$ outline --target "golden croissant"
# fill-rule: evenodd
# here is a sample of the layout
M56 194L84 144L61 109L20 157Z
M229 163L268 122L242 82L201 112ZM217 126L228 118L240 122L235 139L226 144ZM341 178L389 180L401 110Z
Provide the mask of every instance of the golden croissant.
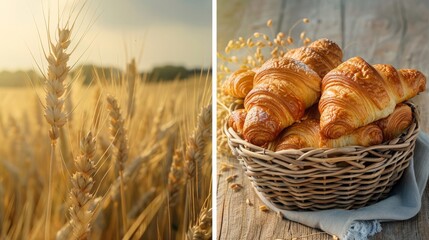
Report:
M331 70L338 66L342 62L342 58L343 54L341 48L337 44L330 40L323 38L325 39L320 39L313 42L307 46L305 46L288 51L285 55L285 57L289 57L300 61L306 64L310 68L316 72L322 78Z
M228 126L233 128L235 132L239 133L238 134L242 135L243 131L243 127L244 123L247 113L245 110L246 109L237 109L239 110L234 110L230 115L228 121Z
M278 139L276 143L275 151L290 149L298 149L310 147L319 148L320 136L319 120L315 119L308 119L299 123L295 123L284 131Z
M351 146L362 146L366 147L375 145L383 143L383 134L381 129L376 123L372 123L365 126L356 129L351 133L347 135L344 135L336 139L331 139L327 138L320 134L320 147L336 148L340 147Z
M329 139L320 134L319 120L313 119L308 119L298 123L296 123L285 130L277 142L276 151L288 149L299 149L309 147L317 148L322 147L335 148L349 146L362 146L366 147L379 144L383 142L383 135L382 131L378 125L374 123L358 128L350 134L342 136L336 139Z
M350 133L359 128L382 118L386 117L394 111L396 104L411 98L425 90L426 84L426 77L419 71L412 69L403 69L397 70L390 65L380 64L372 66L359 57L354 57L341 64L336 68L330 71L322 80L322 95L319 104L321 134L328 138L337 138Z
M383 134L384 141L388 141L393 139L398 136L403 132L411 125L413 117L411 107L406 104L399 103L395 108L394 112L387 117L376 122L381 129Z
M245 97L252 88L253 86L253 80L255 73L254 71L247 69L239 69L231 74L224 82L222 87L224 92L228 95L238 98L245 98Z
M275 139L278 134L284 129L303 117L305 109L309 107L316 102L320 95L321 78L312 70L300 61L285 57L279 58L271 59L264 63L256 72L254 79L254 87L248 94L245 99L244 104L247 114L243 129L243 133L244 137L247 141L260 146Z

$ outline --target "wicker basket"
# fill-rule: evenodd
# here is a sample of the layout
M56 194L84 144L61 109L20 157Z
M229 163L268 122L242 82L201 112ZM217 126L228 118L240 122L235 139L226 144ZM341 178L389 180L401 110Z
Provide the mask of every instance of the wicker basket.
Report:
M317 210L338 208L345 209L356 209L376 202L386 198L394 185L401 177L404 171L408 167L412 157L419 129L418 113L413 105L409 104L413 110L413 124L399 137L383 144L369 147L362 147L358 146L329 149L325 148L307 148L296 150L286 150L275 152L254 145L243 140L232 128L224 127L224 131L228 139L228 143L256 190L277 208L285 210Z

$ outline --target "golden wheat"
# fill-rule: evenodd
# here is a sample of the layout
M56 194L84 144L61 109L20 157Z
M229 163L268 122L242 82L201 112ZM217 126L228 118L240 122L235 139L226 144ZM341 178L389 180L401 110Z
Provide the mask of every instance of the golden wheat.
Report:
M47 78L45 82L46 94L45 118L51 126L49 133L49 135L52 141L56 141L59 136L59 130L66 122L66 114L64 111L64 101L63 97L66 91L66 87L64 82L70 69L67 64L70 56L66 51L70 44L70 30L66 28L58 28L58 40L56 44L50 42L50 50L49 55L46 59L49 63L48 67Z
M70 215L70 224L73 228L73 234L76 239L88 239L88 235L91 227L91 223L93 212L91 209L94 201L94 197L92 191L94 184L93 176L96 170L93 160L96 149L96 142L90 131L81 141L80 146L81 155L77 156L75 161L76 171L72 176L72 188L70 192L71 205L69 209Z
M199 225L193 230L198 236L200 229L206 237L211 230L208 220L211 216L210 206L205 206L206 199L211 196L211 112L209 76L197 76L184 80L175 80L163 82L152 82L140 74L135 60L131 60L123 73L109 74L94 72L89 86L82 81L72 80L69 58L76 46L70 47L70 43L81 42L71 35L72 30L67 21L64 27L56 27L56 37L49 38L46 59L48 68L43 89L36 85L31 88L0 90L0 95L8 99L14 98L14 105L7 105L8 100L0 103L0 142L5 143L0 145L0 234L0 239L65 239L151 239L155 237L165 239L186 239L190 228ZM37 99L36 106L27 99ZM50 138L40 137L48 133ZM90 133L84 134L90 128ZM43 122L43 115L47 122Z
M46 75L45 88L46 93L45 104L45 117L47 121L51 126L49 132L49 136L51 140L51 149L49 179L48 195L45 226L45 239L50 239L50 224L49 224L51 216L52 200L52 190L51 186L52 184L53 166L55 163L56 147L56 142L60 134L59 129L67 122L66 114L64 111L64 95L66 91L66 87L64 82L70 69L67 64L70 56L66 51L70 44L70 35L71 31L67 27L61 28L58 27L58 40L56 44L53 43L51 39L49 39L49 54L46 58L48 65L48 70Z

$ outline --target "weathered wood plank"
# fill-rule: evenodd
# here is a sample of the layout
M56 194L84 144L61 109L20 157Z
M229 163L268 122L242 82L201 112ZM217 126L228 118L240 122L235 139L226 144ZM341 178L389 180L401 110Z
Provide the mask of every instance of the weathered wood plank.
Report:
M256 0L242 1L219 0L217 6L218 11L217 20L218 26L217 45L218 51L222 51L225 47L229 40L241 37L250 37L255 31L266 31L266 23L268 19L273 19L273 27L274 29L278 28L280 13L282 9L283 0L260 1Z
M360 56L371 63L389 63L396 66L397 52L401 45L401 39L404 29L404 23L400 16L401 12L400 4L394 0L380 1L375 1L366 0L362 1L343 1L344 9L344 15L343 19L344 29L344 44L343 49L345 53L345 59L356 56Z
M295 1L286 1L284 5L284 9L282 12L282 18L281 27L277 30L287 33L294 23L304 18L308 18L311 22L308 24L298 24L291 35L297 40L299 40L299 34L305 30L307 36L313 40L321 38L327 38L341 45L342 40L341 27L341 14L340 10L341 2L340 0L331 0L323 1L317 0ZM296 45L302 45L302 42Z
M273 19L274 23L273 29L285 32L298 20L306 17L311 20L311 24L298 26L294 31L296 37L302 31L306 31L308 36L314 39L326 37L335 41L344 48L345 55L344 60L356 55L362 56L371 63L388 63L400 68L410 67L419 69L428 76L429 72L429 27L429 1L400 1L396 0L378 1L365 0L361 1L341 0L321 1L317 0L305 1L237 1L219 0L218 5L218 49L222 50L228 40L240 36L247 36L256 31L266 30L265 25L267 19ZM229 172L224 172L218 177L217 196L217 233L218 239L287 239L310 235L307 239L332 239L332 237L315 229L277 217L276 213L270 212L266 213L259 210L261 203L236 160L232 158L219 157L218 162L227 162L237 167ZM406 221L387 223L382 223L383 231L372 239L429 239L429 189L426 188L422 202L422 209L416 217ZM414 99L421 110L421 121L423 130L429 133L429 91L427 90ZM244 188L238 192L233 192L226 181L227 177L236 173L238 177L234 183L242 184ZM231 23L225 12L236 14ZM243 9L229 9L228 5L238 6ZM253 206L246 205L246 198L252 202ZM219 16L226 17L219 21Z
M429 45L428 41L429 37L429 0L421 1L413 0L402 3L402 8L404 12L404 21L406 24L406 29L403 41L403 49L401 54L398 54L398 66L402 68L416 68L420 70L429 78ZM416 97L414 100L421 110L421 117L422 127L425 132L429 133L429 87L427 87L425 92ZM429 214L429 207L427 203L425 206L426 214ZM429 219L425 222L429 224ZM429 236L428 232L425 236Z

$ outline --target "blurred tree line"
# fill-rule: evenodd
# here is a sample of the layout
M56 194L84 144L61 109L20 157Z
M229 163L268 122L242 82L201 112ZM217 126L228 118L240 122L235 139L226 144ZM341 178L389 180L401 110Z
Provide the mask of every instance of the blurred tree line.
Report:
M38 84L43 83L43 79L40 74L32 70L27 70L29 71L14 71L16 72L8 71L1 71L0 74L0 87L14 87L31 86L30 78L32 81L35 85L40 85Z
M154 67L151 71L140 73L141 77L145 77L149 81L167 81L177 79L184 79L195 76L199 76L202 72L203 76L208 73L211 74L211 69L201 69L197 68L193 69L188 69L182 66L165 65L160 67ZM26 71L0 71L0 87L20 87L34 85L42 85L44 80L40 73L33 70ZM83 65L75 68L71 73L72 78L78 74L82 77L84 84L89 84L94 78L95 73L104 78L108 79L112 79L112 76L117 79L124 74L120 69L101 67L93 65Z

